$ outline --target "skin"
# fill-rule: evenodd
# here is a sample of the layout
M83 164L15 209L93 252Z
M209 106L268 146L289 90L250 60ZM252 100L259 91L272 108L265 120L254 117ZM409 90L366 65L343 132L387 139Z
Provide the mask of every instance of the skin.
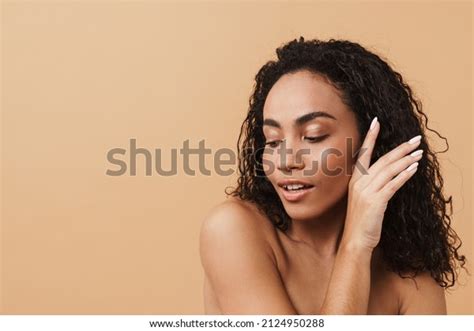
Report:
M446 314L446 304L443 289L427 274L419 274L414 280L402 278L387 269L376 246L379 240L384 205L394 191L406 182L412 173L401 171L418 159L405 155L415 150L417 145L403 144L369 167L370 156L380 127L379 123L366 137L359 137L355 116L342 101L338 91L321 76L303 70L281 77L271 89L264 105L264 135L268 144L264 156L264 164L274 166L265 168L267 177L276 190L292 220L290 229L285 233L279 230L251 203L232 198L214 207L203 222L200 235L200 255L205 274L204 292L205 312L211 314ZM298 202L287 201L276 182L286 178L301 179L314 185L315 189ZM282 142L293 151L283 158L270 150L280 148ZM319 116L297 123L297 119L316 111L325 112L329 116ZM314 164L327 164L326 170L341 169L337 175L321 169L314 171ZM351 153L361 147L368 150L355 158ZM359 162L369 172L364 176L354 163ZM323 155L330 148L340 151L340 155ZM312 142L306 138L326 136L322 141ZM295 153L302 150L310 151L298 158ZM312 169L311 174L304 176L304 170Z
M287 212L294 221L287 235L294 240L306 244L327 257L335 255L345 219L345 205L348 184L351 177L352 168L346 166L348 150L345 144L352 143L353 149L360 148L360 138L356 128L355 116L342 101L336 90L320 76L303 71L295 74L285 75L278 80L269 92L264 107L264 121L263 130L267 144L263 159L263 164L274 164L274 171L266 171L266 175L275 188ZM283 196L283 189L277 185L277 181L290 178L301 179L317 187L306 197L304 202L288 202ZM332 117L320 116L300 124L295 124L295 119L316 111L327 113ZM285 147L294 153L288 152L282 159L283 149L274 148L274 142L285 139ZM340 175L335 175L330 171L322 171L325 163L328 170L340 169ZM323 141L311 142L307 137L325 137ZM298 161L297 151L309 151L301 154ZM343 156L336 155L334 151L343 152ZM324 157L324 152L333 151L328 153ZM274 125L279 124L279 128Z

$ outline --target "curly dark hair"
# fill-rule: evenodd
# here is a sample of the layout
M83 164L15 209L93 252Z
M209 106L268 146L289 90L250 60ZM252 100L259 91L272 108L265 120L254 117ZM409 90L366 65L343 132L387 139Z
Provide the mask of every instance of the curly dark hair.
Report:
M443 180L436 154L429 146L424 130L430 130L446 141L447 147L442 153L450 149L447 139L428 127L428 120L420 101L416 99L412 90L403 80L401 74L393 70L385 60L352 41L331 39L324 41L316 39L306 41L302 37L289 42L276 49L278 60L266 62L256 75L253 93L249 99L249 110L241 128L237 144L239 158L237 186L230 193L226 188L226 194L238 197L243 200L254 202L276 227L283 231L287 230L291 220L274 188L265 175L262 165L262 157L265 140L263 133L263 109L266 98L271 88L284 74L305 70L325 76L334 87L341 92L343 102L355 113L359 135L364 138L373 117L377 116L383 128L379 134L373 151L371 163L417 134L422 136L419 148L424 150L425 156L420 160L417 172L390 199L385 213L379 245L385 262L391 270L397 272L399 276L405 278L405 273L411 273L410 279L420 272L428 271L441 287L448 288L454 285L458 277L457 268L458 262L465 269L466 257L458 252L462 242L451 226L452 196L446 199L443 194ZM448 214L447 205L451 208Z

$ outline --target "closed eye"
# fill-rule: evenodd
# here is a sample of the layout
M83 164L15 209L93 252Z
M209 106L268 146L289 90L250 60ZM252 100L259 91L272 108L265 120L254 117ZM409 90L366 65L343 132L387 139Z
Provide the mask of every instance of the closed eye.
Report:
M316 143L322 141L327 137L330 135L328 133L327 135L311 137L310 136L306 136L303 138L311 143ZM265 146L266 145L273 148L277 147L280 142L284 140L275 140L273 141L265 142Z
M323 140L328 136L329 136L328 134L326 135L315 137L304 137L304 139L309 141L310 143L314 143L319 142Z
M265 143L265 145L269 145L268 146L273 148L278 146L278 144L283 140L277 140L273 141L270 141Z

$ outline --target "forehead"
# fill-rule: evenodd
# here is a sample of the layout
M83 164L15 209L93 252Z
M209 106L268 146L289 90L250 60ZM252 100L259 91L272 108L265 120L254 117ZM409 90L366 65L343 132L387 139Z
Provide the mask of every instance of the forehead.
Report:
M306 70L300 71L283 75L273 86L269 92L264 105L263 113L263 117L273 119L283 124L312 111L324 111L334 116L339 121L344 121L345 117L350 116L350 110L342 101L340 93L335 87L330 84L324 76L310 72ZM332 121L321 117L318 119Z

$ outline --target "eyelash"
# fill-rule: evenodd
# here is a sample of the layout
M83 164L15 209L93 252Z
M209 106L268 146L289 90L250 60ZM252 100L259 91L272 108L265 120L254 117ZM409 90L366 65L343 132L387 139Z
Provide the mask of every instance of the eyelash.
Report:
M314 137L304 137L304 139L306 139L311 143L315 143L320 142L325 139L328 135L322 135L324 136ZM274 144L279 142L282 140L278 140L274 141L266 142L265 145L267 145L271 147L278 147L272 144Z

